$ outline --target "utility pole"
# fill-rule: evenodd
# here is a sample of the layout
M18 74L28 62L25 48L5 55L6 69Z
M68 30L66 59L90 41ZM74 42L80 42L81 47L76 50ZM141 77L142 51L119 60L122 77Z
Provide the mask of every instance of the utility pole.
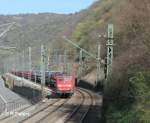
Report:
M49 71L50 61L50 49L48 49L47 58L47 71Z
M18 59L17 71L20 71L20 65L21 67L20 60L20 55L21 54L17 53L17 61Z
M32 63L31 54L32 50L30 46L29 48L29 71L31 74L32 70ZM28 77L29 79L30 81L31 79L31 75L30 73Z
M101 58L100 53L101 55L100 50L101 52L101 46L100 41L98 45L97 56L97 63L96 67L97 65L96 70L96 81L95 86L97 86L98 82L100 79L100 66L101 62L100 64Z
M6 69L6 73L9 73L9 58L7 58Z
M32 76L32 61L31 57L33 57L31 55L32 51L31 47L28 48L29 52L29 73L28 78L31 82L32 78L31 80ZM32 92L33 96L32 94L34 100L35 93L34 88Z
M64 59L63 68L63 72L66 73L67 73L67 52L68 51L64 50Z
M105 80L107 80L109 75L110 69L111 64L112 66L113 56L113 44L114 46L113 42L114 44L113 37L114 39L113 33L114 29L113 28L113 24L109 24L108 27L108 38L106 46L107 44L107 59L104 61L106 61L105 66Z
M24 57L25 53L23 50L22 59L22 78L24 78L24 72L23 72L25 69L25 60L24 62L25 58L25 55Z
M15 56L13 54L12 59L13 68L12 71L14 72L16 67L15 62Z
M81 80L81 76L83 71L83 50L81 48L79 55L79 64L80 66L79 71L79 75L78 75Z
M41 89L42 93L41 91L42 95L42 99L44 99L44 93L45 79L45 60L46 62L45 58L46 59L45 49L44 45L41 45Z
M18 71L17 70L17 65L16 67L17 61L16 55L14 55L14 72Z

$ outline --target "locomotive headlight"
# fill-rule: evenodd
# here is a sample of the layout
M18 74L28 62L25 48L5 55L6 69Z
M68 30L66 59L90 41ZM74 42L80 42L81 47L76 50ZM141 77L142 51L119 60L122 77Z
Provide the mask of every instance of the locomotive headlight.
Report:
M63 86L60 84L57 85L58 89L59 88Z
M67 87L72 87L72 85L70 84L68 84Z

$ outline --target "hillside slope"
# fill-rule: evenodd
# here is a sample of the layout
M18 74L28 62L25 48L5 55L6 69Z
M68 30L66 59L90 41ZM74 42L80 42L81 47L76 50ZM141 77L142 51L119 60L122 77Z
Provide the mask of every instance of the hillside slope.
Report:
M43 43L44 44L49 44L52 42L56 42L58 45L62 39L60 38L64 35L65 35L69 36L74 29L75 26L78 21L79 21L80 15L77 14L73 15L54 14L46 13L42 13L40 14L34 14L16 15L12 15L8 16L0 15L0 24L8 23L12 22L16 22L15 26L7 33L7 35L2 37L1 40L0 45L6 45L13 46L17 47L18 50L23 49L29 46L31 46L33 47L38 44L39 45Z
M37 63L38 62L40 62L39 56L38 55L40 51L40 45L43 44L47 46L48 48L53 49L57 49L62 48L62 44L64 41L62 40L62 36L66 35L68 37L70 36L76 25L80 19L80 13L72 14L68 15L58 14L46 13L43 13L39 14L34 14L14 15L0 15L0 25L13 22L17 22L16 23L7 34L0 38L0 46L11 46L16 47L16 51L14 49L12 53L18 52L22 52L24 49L27 52L29 46L31 46L33 51L32 56L34 56L33 60L35 61L38 59ZM0 67L2 72L3 64L3 59L5 64L6 61L8 56L12 56L11 55L9 51L0 49L0 56L1 60L0 61ZM0 28L0 33L8 27L9 26L4 26Z
M87 10L82 19L78 24L75 31L72 36L80 46L85 48L92 52L96 51L94 50L98 40L102 40L98 38L98 34L105 33L104 31L106 28L108 23L113 23L115 28L115 36L114 57L113 66L109 80L105 85L105 93L106 103L105 101L106 106L105 113L107 123L146 123L150 122L150 99L149 101L150 93L150 57L149 59L150 53L150 36L149 34L150 30L149 25L150 27L150 15L149 17L150 9L150 1L146 0L140 1L142 0L126 0L122 1L118 0L99 0L92 6ZM106 56L105 51L106 46L104 41L102 41L102 53L101 55L103 59Z

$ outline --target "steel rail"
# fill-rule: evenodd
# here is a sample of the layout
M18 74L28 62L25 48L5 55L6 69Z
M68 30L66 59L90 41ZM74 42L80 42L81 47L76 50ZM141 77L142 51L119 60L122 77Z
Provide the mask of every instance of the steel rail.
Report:
M47 118L55 114L61 107L65 106L65 105L68 101L72 99L73 98L70 98L68 99L63 103L51 111L46 115L36 122L37 123L41 123L42 122ZM76 91L80 93L81 96L83 94L78 90ZM82 102L83 102L83 101L82 100Z
M66 123L67 122L74 116L81 107L84 102L85 98L84 94L78 89L78 91L81 95L82 96L82 100L80 104L74 108L74 109L71 113L71 114L67 116L64 122Z
M85 118L86 118L87 115L91 108L94 103L94 98L92 94L88 91L84 89L81 89L85 91L89 94L89 95L91 99L91 103L89 107L88 108L87 112L85 112L80 120L80 122L78 123L83 123Z
M66 100L57 107L51 111L46 115L36 122L36 123L40 123L47 117L51 115L63 106L64 106L65 103L69 100L71 99L68 99Z
M49 107L54 105L56 103L60 101L62 99L57 99L57 100L52 103L51 103L45 107L34 113L25 119L21 121L22 123L29 120L31 118L45 110Z
M90 96L91 102L91 103L88 108L86 112L84 112L83 116L82 114L80 121L79 119L79 123L83 123L83 122L87 115L90 110L90 109L93 104L93 97L92 96L87 90L79 88L78 92L79 90L83 90L79 92L81 92L83 96L83 100L81 104L80 102L80 105L75 108L69 116L67 116L67 117L64 121L65 123L70 121L77 113L78 115L78 111L79 113L81 109L82 111L82 106L85 106L83 104L85 100L86 102L85 97L86 96L82 93L84 92L85 92ZM82 92L82 91L83 91L83 92Z

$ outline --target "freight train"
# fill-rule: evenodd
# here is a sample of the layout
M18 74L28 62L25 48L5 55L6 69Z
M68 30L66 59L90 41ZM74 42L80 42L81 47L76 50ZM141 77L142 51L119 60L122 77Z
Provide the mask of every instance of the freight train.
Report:
M58 71L46 71L45 74L45 87L46 85L49 89L53 90L53 92L61 96L65 95L66 96L71 96L74 92L76 88L76 79L74 75L68 75L62 72ZM39 71L31 71L33 72L27 71L15 71L11 72L11 73L17 76L22 77L26 79L30 79L30 80L35 82L41 84L41 72Z

